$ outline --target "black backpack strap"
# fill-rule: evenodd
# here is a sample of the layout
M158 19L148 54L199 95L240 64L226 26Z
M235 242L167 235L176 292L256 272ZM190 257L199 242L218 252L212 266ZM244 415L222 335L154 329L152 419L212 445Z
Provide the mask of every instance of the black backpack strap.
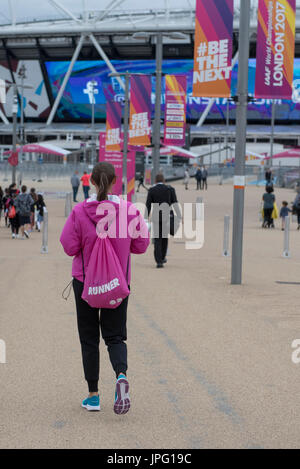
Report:
M85 282L85 276L84 263L83 250L81 250L82 262L83 275L83 279Z

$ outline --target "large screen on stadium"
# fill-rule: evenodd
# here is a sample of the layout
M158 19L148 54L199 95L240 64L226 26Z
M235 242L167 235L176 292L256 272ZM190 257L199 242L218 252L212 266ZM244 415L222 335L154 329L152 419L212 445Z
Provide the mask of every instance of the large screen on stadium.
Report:
M89 83L92 79L97 82L95 99L96 103L95 114L97 119L105 119L105 101L114 99L123 102L124 96L123 90L116 78L109 76L110 71L104 61L78 61L75 65L57 112L57 117L62 120L90 119L92 98ZM197 98L192 96L192 82L193 60L163 60L163 74L186 74L188 78L188 94L187 117L191 120L198 120L210 99L206 98ZM276 120L291 121L300 120L300 59L295 59L293 91L293 97L291 101L283 100L276 100ZM118 72L128 71L134 73L155 74L155 60L138 60L128 61L112 60L113 65ZM70 61L62 61L58 62L46 62L47 70L54 99L56 97L69 65ZM271 100L261 99L248 104L248 120L269 120L271 116ZM216 100L207 120L226 120L227 99L220 98ZM249 59L249 94L254 96L256 59ZM232 76L232 96L236 96L238 65L235 65ZM235 118L235 103L230 101L230 118ZM153 75L152 83L153 87L152 100L154 112L155 88L155 79ZM162 114L164 111L164 91L162 101Z

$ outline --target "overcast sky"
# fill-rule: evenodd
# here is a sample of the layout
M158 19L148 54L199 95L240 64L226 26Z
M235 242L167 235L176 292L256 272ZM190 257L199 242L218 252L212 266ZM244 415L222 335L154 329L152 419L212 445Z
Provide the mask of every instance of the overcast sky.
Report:
M11 0L11 1L15 7L17 21L24 19L46 19L47 16L54 18L61 15L57 9L47 0ZM131 9L149 10L149 7L156 9L160 8L164 5L168 4L170 8L184 8L195 7L196 0L150 0L124 0L120 5L115 8L119 11L127 11ZM112 0L58 0L65 6L74 13L82 12L84 3L88 10L105 10L112 2ZM10 0L0 0L0 22L2 23L7 21L11 16L9 4ZM239 5L240 0L234 0L236 5ZM252 0L252 4L258 1L256 0Z

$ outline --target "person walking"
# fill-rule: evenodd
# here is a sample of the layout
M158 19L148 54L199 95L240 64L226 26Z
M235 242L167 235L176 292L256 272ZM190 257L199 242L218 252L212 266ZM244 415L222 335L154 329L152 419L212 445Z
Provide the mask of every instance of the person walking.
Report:
M37 201L38 197L36 193L36 189L35 188L31 188L30 190L30 194L33 200L33 204L31 206L31 213L30 217L31 225L30 231L32 232L34 229L36 219L35 208L35 204Z
M153 223L154 233L154 256L157 268L163 268L165 263L167 262L166 257L168 246L168 238L170 231L170 210L164 211L161 205L166 204L170 207L174 205L177 217L180 218L181 216L178 206L176 192L174 188L165 184L165 180L163 174L160 173L156 175L155 181L155 185L149 189L146 204L147 216L152 218Z
M84 173L82 177L81 178L81 182L82 182L84 197L86 201L89 197L90 185L90 174L89 176L85 170Z
M196 185L196 190L201 190L202 186L202 171L200 167L198 167L195 175L197 186Z
M3 199L4 195L1 185L0 187L0 222L1 224L1 219L3 207Z
M79 202L77 200L77 196L80 184L79 176L78 175L78 171L75 171L72 177L71 178L71 182L73 193L73 202L75 203Z
M19 221L19 217L17 211L16 212L15 201L17 196L16 193L15 193L9 202L8 217L9 217L12 234L12 239L19 238L19 230L20 226Z
M27 188L24 184L21 188L21 193L16 197L15 202L16 211L19 217L20 228L21 230L21 239L29 238L29 231L31 222L30 218L31 212L31 207L34 203L34 202L31 196L27 191Z
M289 213L293 212L292 211L288 206L288 202L283 200L282 205L280 212L280 217L282 221L282 231L286 230L285 229L285 220L288 215L289 217Z
M300 230L300 192L298 192L295 198L293 205L293 211L297 217L298 225L297 230Z
M35 205L37 212L37 227L39 233L41 230L41 223L43 222L44 218L44 210L46 206L43 196L40 192L37 196L37 202L36 200Z
M148 191L148 189L144 184L144 178L143 174L140 174L138 181L139 181L137 189L137 191L138 193L141 186L147 191Z
M202 189L208 190L207 189L207 182L208 172L205 166L203 166L202 171Z
M183 184L185 185L185 189L188 190L189 181L190 177L189 173L188 168L186 168L184 174Z
M82 299L85 279L89 272L89 262L93 263L100 252L91 258L92 253L99 239L107 235L111 249L103 253L108 257L107 262L118 260L120 268L129 287L131 274L130 263L131 254L142 254L147 250L149 243L149 233L146 223L134 205L114 195L110 195L112 188L116 181L115 169L111 164L102 162L96 164L91 175L91 182L95 187L97 192L88 199L74 207L66 223L60 238L61 243L67 255L74 257L72 271L79 334L81 345L85 378L88 384L89 395L82 403L82 407L90 411L100 411L100 399L98 390L99 372L99 344L100 336L99 325L105 343L108 349L110 360L116 376L116 380L114 404L114 413L119 414L127 413L130 407L129 386L127 375L127 331L126 324L128 301L128 296L121 301L115 309L101 308L99 317L99 308L94 308ZM100 276L106 274L104 262L100 265L103 270ZM137 227L132 231L131 226Z
M266 185L271 184L272 184L272 172L270 168L267 168L265 172Z
M9 205L11 197L10 197L8 188L5 188L4 195L2 199L2 201L4 212L5 225L8 229L10 225L8 215Z
M274 227L274 225L272 217L272 213L274 208L275 200L275 195L273 194L274 190L272 186L266 186L266 191L263 196L263 201L264 219L262 227L267 228Z

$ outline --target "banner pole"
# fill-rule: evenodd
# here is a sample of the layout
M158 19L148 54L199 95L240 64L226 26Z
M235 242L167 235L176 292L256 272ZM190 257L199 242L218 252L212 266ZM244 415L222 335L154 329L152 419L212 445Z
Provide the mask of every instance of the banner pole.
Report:
M153 168L151 180L152 184L154 184L155 178L160 168L160 136L161 114L161 99L162 77L162 66L163 44L163 37L162 33L157 33L156 38L156 85L155 108L155 116L153 128L153 142L154 146L152 156L152 164Z
M236 139L235 162L234 191L233 216L232 258L231 283L239 286L242 282L242 267L243 245L244 206L245 174L245 160L246 146L247 124L248 86L249 54L250 24L250 14L251 0L240 0L240 7L239 49L238 89L238 98L236 116Z
M127 197L127 165L128 143L129 120L129 79L130 75L127 71L125 74L125 95L124 118L124 130L123 153L122 176L122 195Z

